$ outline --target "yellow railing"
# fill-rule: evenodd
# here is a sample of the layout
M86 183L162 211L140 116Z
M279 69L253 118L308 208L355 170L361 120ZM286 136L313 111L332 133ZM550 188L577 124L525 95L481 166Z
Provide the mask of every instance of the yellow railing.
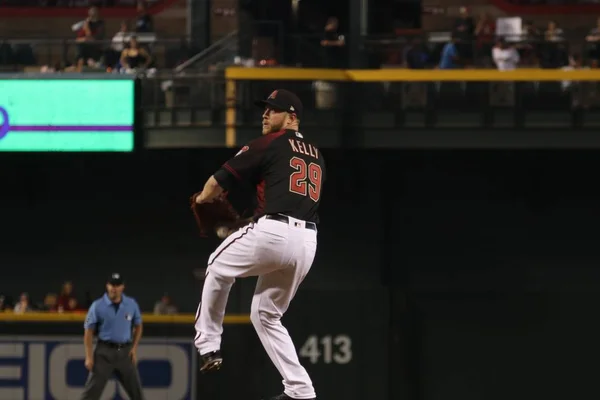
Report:
M434 82L443 81L579 81L600 81L600 69L578 70L523 69L518 69L510 71L486 70L421 70L399 69L353 70L319 69L287 68L252 68L228 67L225 74L227 80L291 80L365 82L390 82L415 81L419 82L430 81Z
M0 322L83 322L87 314L78 312L72 313L62 313L34 312L19 314L8 312L4 313L0 313ZM164 315L142 314L142 321L145 323L170 324L194 324L196 315L192 314ZM224 322L226 324L250 324L250 319L249 315L226 315Z

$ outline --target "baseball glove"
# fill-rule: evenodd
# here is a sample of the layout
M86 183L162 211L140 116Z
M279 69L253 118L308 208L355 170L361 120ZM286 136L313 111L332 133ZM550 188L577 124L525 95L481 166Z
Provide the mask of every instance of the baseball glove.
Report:
M231 233L250 222L250 219L242 219L238 213L227 199L227 193L223 193L212 201L208 203L198 204L195 200L201 192L198 192L191 197L190 202L191 209L194 215L201 237L207 237L216 236L223 239L230 235Z

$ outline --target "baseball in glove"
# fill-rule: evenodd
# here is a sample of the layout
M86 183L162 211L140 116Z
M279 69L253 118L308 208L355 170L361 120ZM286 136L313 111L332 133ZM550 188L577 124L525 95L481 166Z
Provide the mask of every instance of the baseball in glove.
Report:
M238 213L227 199L227 192L223 193L210 202L199 204L194 201L201 192L198 192L191 197L190 202L191 209L194 215L201 237L209 237L215 235L221 239L224 239L239 228L248 224L252 219L242 219Z

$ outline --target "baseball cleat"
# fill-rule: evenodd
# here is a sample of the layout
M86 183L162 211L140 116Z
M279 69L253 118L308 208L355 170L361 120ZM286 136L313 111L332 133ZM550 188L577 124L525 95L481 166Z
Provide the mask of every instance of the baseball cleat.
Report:
M220 350L215 350L217 351L210 352L200 356L201 362L200 372L205 373L211 371L216 371L220 369L223 359Z
M293 398L289 396L284 393L281 394L273 397L267 400L294 400ZM305 399L308 400L316 400L316 398L311 398L313 399Z

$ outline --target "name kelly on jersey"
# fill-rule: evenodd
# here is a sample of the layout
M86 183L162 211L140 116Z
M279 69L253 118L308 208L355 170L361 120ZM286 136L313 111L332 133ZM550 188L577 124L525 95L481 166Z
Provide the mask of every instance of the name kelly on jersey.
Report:
M294 152L313 157L313 158L318 159L318 152L317 148L310 144L307 144L298 140L288 139L289 143L291 147Z

